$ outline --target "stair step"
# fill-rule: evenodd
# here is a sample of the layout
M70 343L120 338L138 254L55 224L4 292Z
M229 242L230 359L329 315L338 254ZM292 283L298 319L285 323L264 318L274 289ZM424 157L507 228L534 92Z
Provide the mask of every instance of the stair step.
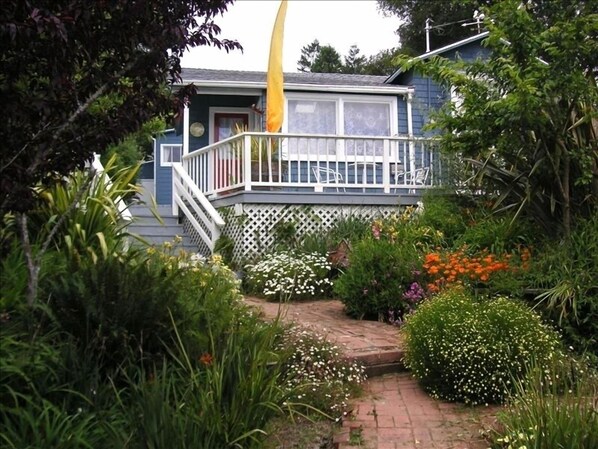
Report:
M183 236L185 233L183 227L180 225L171 225L167 226L153 225L146 225L148 224L140 225L138 224L128 225L128 230L135 233L145 235L178 235Z
M170 242L174 242L175 236L180 236L183 240L176 245L176 249L182 249L188 252L197 252L198 248L185 233L184 229L177 216L173 216L171 206L159 206L154 211L160 216L162 223L156 218L149 207L145 205L134 205L129 208L133 218L127 229L131 233L137 235L153 246L162 246L163 243Z

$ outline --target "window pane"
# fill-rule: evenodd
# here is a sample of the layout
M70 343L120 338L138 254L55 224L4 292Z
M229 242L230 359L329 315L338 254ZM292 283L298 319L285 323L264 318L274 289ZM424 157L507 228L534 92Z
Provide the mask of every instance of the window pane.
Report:
M336 103L335 101L288 100L288 129L290 133L336 135ZM336 153L335 139L299 138L301 139L291 138L289 141L289 149L291 153L298 154L324 155L328 154L333 155Z
M174 162L181 162L182 152L182 145L163 145L162 148L162 163L170 164Z
M288 100L288 128L289 132L294 133L321 134L336 134L336 102L329 101Z
M388 103L344 102L344 127L346 135L361 136L390 136L390 108ZM345 150L347 155L357 156L360 155L367 155L382 156L383 152L383 142L378 140L353 140L347 141Z
M388 103L344 102L344 124L345 134L349 135L370 136L390 136L390 109Z

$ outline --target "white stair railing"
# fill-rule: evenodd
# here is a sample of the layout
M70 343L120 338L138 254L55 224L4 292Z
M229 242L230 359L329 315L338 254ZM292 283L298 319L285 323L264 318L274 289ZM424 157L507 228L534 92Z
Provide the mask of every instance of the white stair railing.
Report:
M221 216L187 173L181 163L172 163L173 193L173 215L177 216L181 210L201 239L212 253L214 250L216 242L220 236L221 228L226 224Z
M100 160L100 155L94 152L94 157L91 163L91 166L96 173L96 176L103 177L105 183L107 187L111 187L112 183L109 176L105 171L104 167ZM122 198L118 197L116 202L120 215L121 219L125 220L130 222L132 219L132 215L127 204Z

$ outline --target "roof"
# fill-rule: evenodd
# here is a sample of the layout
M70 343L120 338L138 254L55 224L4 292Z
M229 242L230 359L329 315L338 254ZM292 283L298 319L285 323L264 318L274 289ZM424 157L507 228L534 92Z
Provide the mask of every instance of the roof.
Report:
M303 72L299 73L284 73L284 83L287 90L320 90L355 92L370 92L374 93L385 92L401 93L408 90L405 86L389 85L385 83L386 76L363 75L332 73L320 73ZM266 72L225 70L182 68L182 74L183 84L193 84L204 87L253 88L266 89Z
M473 42L484 39L490 34L486 31L456 42L423 54L413 58L413 60L421 60L429 58L449 51L466 45ZM387 83L391 83L404 71L400 68L384 81Z

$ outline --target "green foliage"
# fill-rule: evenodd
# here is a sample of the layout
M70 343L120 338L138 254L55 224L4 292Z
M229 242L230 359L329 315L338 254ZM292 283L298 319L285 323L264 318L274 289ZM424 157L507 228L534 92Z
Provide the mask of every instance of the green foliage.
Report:
M592 449L598 446L598 419L596 415L595 400L598 394L598 378L595 372L582 364L565 359L556 361L547 370L531 366L529 378L515 381L515 391L509 402L507 409L498 415L499 424L498 429L492 435L495 448L516 449L523 447L531 447L538 449L568 448L573 449Z
M0 79L3 106L12 113L0 125L0 139L4 144L0 153L1 176L3 181L0 185L0 217L9 211L24 212L32 209L36 199L33 187L41 183L52 183L55 176L67 175L91 159L94 152L100 154L110 145L120 141L154 116L171 114L176 105L169 86L180 79L180 60L185 50L193 46L211 45L228 50L240 48L238 42L218 38L221 29L214 23L214 18L225 12L232 2L228 0L204 2L153 1L145 7L132 3L91 3L81 0L75 0L68 3L44 2L34 5L15 0L6 0L1 13L0 26L0 45L2 49L3 75ZM190 97L194 88L185 87L177 92L178 98Z
M142 125L140 129L130 135L126 136L122 141L117 144L109 146L101 159L105 166L113 156L116 158L116 167L121 168L129 167L138 165L139 163L152 157L153 148L152 141L153 137L163 132L166 128L166 124L164 119L160 117L154 117Z
M401 316L412 307L410 303L403 298L403 293L407 291L416 277L414 273L421 267L421 256L411 241L394 243L383 240L367 239L355 244L349 256L350 264L345 273L341 275L334 285L334 292L344 304L346 313L351 316L360 319L385 319L390 311L395 311Z
M378 53L367 57L360 54L360 50L356 45L352 45L342 63L340 54L332 46L322 46L316 38L313 42L304 46L301 51L301 56L297 63L298 65L297 70L301 72L307 72L361 74L387 76L391 75L396 69L395 57L399 54L399 49L382 50Z
M560 355L557 335L541 322L540 318L523 304L503 297L479 300L458 289L445 291L425 302L408 318L403 328L406 347L406 364L421 384L433 397L472 404L502 403L513 389L513 379L522 379L526 374L527 364L532 357L539 366L543 367Z
M229 266L233 266L233 261L234 247L235 243L233 239L228 236L222 235L218 239L215 243L214 249L214 253L220 254L222 258L224 263Z
M354 215L346 215L348 216L343 216L334 221L333 225L328 232L328 238L331 245L336 246L344 240L351 244L355 244L370 234L371 227L371 223L369 219L365 219Z
M486 249L495 254L501 254L515 251L522 246L528 246L538 239L537 234L539 230L523 220L518 220L514 221L512 214L507 213L491 215L486 215L478 213L472 217L471 221L454 243L454 247L461 247L465 246L472 251L479 251Z
M247 273L246 278L247 287L249 292L275 300L284 300L314 298L320 298L329 295L331 283L329 279L329 272L331 267L325 257L318 253L304 253L296 251L283 251L266 255L263 259L255 264L246 266Z
M60 329L74 337L80 344L82 349L91 351L109 367L113 367L129 354L130 349L138 348L140 358L155 355L161 351L161 340L168 340L171 333L168 311L173 308L179 315L177 293L181 282L182 270L169 268L157 258L133 250L126 253L118 253L99 258L95 263L86 258L69 257L58 254L47 268L53 275L47 275L41 286L42 295L49 299L49 305Z
M270 418L283 413L282 405L287 396L279 384L282 366L278 356L273 350L280 338L281 331L276 324L266 324L242 312L222 336L210 333L211 349L200 357L191 357L180 339L177 348L170 351L173 361L165 362L161 368L131 380L132 395L129 403L126 397L121 402L136 447L154 447L201 448L232 447L257 448L264 435L263 429Z
M545 233L568 235L577 217L595 214L598 197L598 184L594 175L598 166L596 115L598 92L594 70L598 63L598 42L587 38L596 31L596 12L589 2L575 1L561 8L558 2L531 2L523 5L517 0L499 1L487 12L485 24L491 32L483 44L490 50L490 58L467 63L462 61L452 62L442 58L423 60L404 59L403 69L414 69L454 89L463 99L458 109L449 101L431 125L441 131L442 148L449 153L461 157L473 175L468 178L471 190L500 195L494 207L515 210L515 215L530 217L543 227Z
M396 15L401 21L397 31L402 53L417 55L426 52L425 19L431 19L433 28L430 37L432 50L439 48L470 36L476 32L470 27L459 26L465 22L470 23L474 22L474 11L484 4L492 2L488 0L479 1L447 0L441 2L421 0L378 0L378 6L386 14Z
M50 234L55 224L63 217L64 221L52 241L56 249L62 250L74 257L89 257L95 261L101 256L106 257L109 252L124 248L128 236L124 230L126 225L122 218L122 214L128 206L125 202L138 192L137 187L132 184L140 166L121 168L116 168L116 158L111 158L105 166L106 176L88 171L75 171L63 182L58 180L49 187L40 189L39 195L42 200L37 208L29 216L30 233L36 237L37 242L40 246Z
M465 231L467 227L462 208L460 207L456 197L439 194L429 193L424 196L423 205L423 211L418 215L417 220L419 225L428 227L442 233L444 244L450 247L457 238Z
M571 236L560 241L546 241L533 258L526 281L536 294L532 300L535 307L562 329L563 336L568 344L572 344L580 352L586 351L598 357L598 215L585 220L580 220L572 232Z

